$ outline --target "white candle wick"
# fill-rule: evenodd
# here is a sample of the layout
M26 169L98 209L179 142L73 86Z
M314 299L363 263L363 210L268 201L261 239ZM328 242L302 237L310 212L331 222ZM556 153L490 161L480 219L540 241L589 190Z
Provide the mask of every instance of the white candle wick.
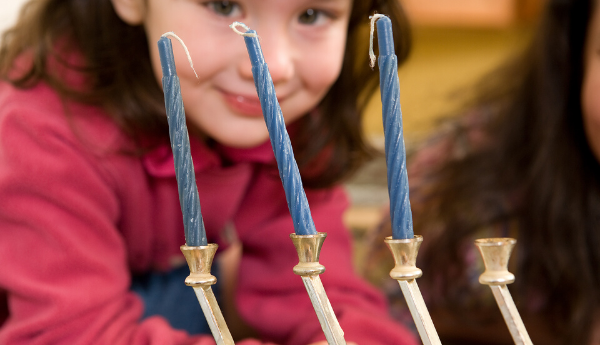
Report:
M385 15L375 13L373 16L368 17L371 19L370 26L370 41L369 39L370 44L369 48L370 66L372 68L374 68L376 57L373 51L373 42L374 30L375 22L380 18L385 17Z
M173 37L179 41L183 47L187 56L189 62L191 67L194 72L197 79L199 79L199 78L193 66L193 64L192 59L188 50L185 44L181 38L177 36L174 32L168 32L161 35L161 37L165 37L169 36Z
M257 37L259 36L255 33L240 32L237 28L239 26L243 28L247 31L248 31L251 29L243 23L239 22L235 21L237 22L234 22L230 25L228 26L235 32L239 35L249 37Z

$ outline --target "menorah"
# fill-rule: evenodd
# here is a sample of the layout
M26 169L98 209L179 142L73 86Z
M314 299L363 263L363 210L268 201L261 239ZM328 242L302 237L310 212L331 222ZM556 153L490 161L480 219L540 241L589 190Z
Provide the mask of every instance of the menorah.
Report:
M384 239L395 261L395 266L390 273L390 277L398 281L422 341L426 345L440 345L440 340L416 281L423 273L416 265L417 254L423 238L412 233L412 219L408 197L408 186L404 145L402 133L397 66L389 18L381 15L373 15L371 23L371 41L376 19L379 35L380 59L379 63L382 98L390 206L393 236ZM323 232L317 232L314 227L289 139L270 75L261 50L257 34L241 23L231 24L233 30L244 37L252 65L252 71L283 184L295 231L290 236L298 254L299 263L291 269L301 277L328 344L333 345L345 345L344 333L339 324L320 278L325 269L319 262L320 252L327 234ZM186 244L181 249L189 266L190 274L184 283L193 288L217 344L233 345L234 342L211 287L217 280L210 272L217 245L207 243L202 221L189 148L189 143L178 79L175 70L173 53L170 40L163 36L159 42L159 48L163 73L163 85L180 196L181 207L185 218ZM507 269L509 258L516 240L508 238L488 238L475 241L484 261L485 269L479 279L481 284L489 285L515 343L520 344L532 344L507 287L516 278ZM237 31L238 26L244 27L245 32Z
M487 238L474 241L482 256L485 268L479 279L481 284L489 285L514 341L518 345L532 344L528 334L506 284L514 283L515 277L507 268L509 259L516 240L511 238ZM390 277L398 281L422 341L426 345L442 345L416 281L422 275L422 271L415 266L419 248L424 238L417 235L412 239L394 239L390 237L384 239L394 258L395 266L390 272ZM298 254L299 262L293 269L294 273L301 276L328 343L332 345L346 344L343 331L338 323L319 276L326 268L319 263L319 254L327 233L319 233L315 235L290 235ZM201 307L217 344L235 344L210 287L217 279L209 273L217 246L213 243L206 246L181 246L191 272L184 284L194 288Z

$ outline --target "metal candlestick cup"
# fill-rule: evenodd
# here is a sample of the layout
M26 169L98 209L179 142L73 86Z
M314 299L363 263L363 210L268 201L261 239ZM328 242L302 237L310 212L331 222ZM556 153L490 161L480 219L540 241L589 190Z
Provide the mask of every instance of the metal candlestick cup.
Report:
M475 240L475 244L478 248L483 258L485 269L484 273L480 276L479 281L482 284L489 285L492 291L515 343L519 345L531 345L532 343L527 332L509 291L506 285L514 282L515 276L509 272L507 268L510 255L517 240L510 238L488 238Z
M391 270L390 275L393 279L397 280L400 286L422 341L424 345L442 345L432 321L416 281L422 275L422 271L416 267L416 260L419 248L423 240L422 236L416 235L411 239L394 239L390 236L385 239L385 243L391 251L395 262L395 267Z
M181 246L180 248L184 255L190 270L190 274L185 280L186 285L193 287L199 302L207 321L217 345L235 345L211 287L218 280L210 272L214 256L219 245L209 243L207 246Z
M300 235L292 234L290 235L299 257L299 262L293 269L294 273L301 276L322 328L329 345L345 345L344 333L341 328L326 294L319 275L325 271L325 267L319 263L319 257L322 245L327 235L328 234L319 232L315 235Z

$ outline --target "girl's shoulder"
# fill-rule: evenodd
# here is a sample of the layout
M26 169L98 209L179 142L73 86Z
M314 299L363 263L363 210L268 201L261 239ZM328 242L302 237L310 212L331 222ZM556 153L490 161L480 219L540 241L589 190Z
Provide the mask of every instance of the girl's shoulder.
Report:
M0 138L5 138L8 133L32 136L41 141L46 139L59 137L77 145L85 145L103 150L113 148L115 144L123 145L127 140L117 125L102 108L95 106L82 104L62 99L58 93L46 84L40 83L32 87L24 89L15 87L5 82L0 82ZM6 145L0 141L0 145Z
M124 191L131 186L130 181L142 181L144 171L139 158L135 156L122 153L131 145L128 138L101 108L63 100L52 88L42 83L27 89L16 88L8 84L0 82L0 189L9 185L17 185L21 188L36 188L41 184L53 184L55 190L68 190L78 183L85 184L89 191Z

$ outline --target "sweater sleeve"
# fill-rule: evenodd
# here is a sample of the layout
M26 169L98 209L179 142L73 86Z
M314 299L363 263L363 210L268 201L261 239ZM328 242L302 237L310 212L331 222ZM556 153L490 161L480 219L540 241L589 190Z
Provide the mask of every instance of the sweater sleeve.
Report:
M280 181L271 175L265 177L256 184L258 189L244 204L246 209L236 223L244 249L240 269L237 303L243 318L264 336L278 343L294 345L306 345L325 338L301 278L293 274L292 269L298 262L298 257L289 235L294 231ZM346 341L372 345L387 344L417 344L412 333L390 318L384 296L355 274L352 264L351 236L342 223L342 214L347 206L346 196L341 187L328 190L306 192L317 231L328 233L319 260L327 269L321 276L326 292L345 335Z
M92 155L86 152L71 132L63 114L58 121L48 114L37 113L30 109L5 107L0 112L0 258L0 289L5 290L10 314L0 329L0 343L9 345L76 344L88 345L95 344L215 344L211 337L190 338L186 333L172 329L162 318L154 317L140 322L143 307L140 300L129 291L130 275L127 263L127 248L117 228L119 217L119 200L109 179L102 173Z

